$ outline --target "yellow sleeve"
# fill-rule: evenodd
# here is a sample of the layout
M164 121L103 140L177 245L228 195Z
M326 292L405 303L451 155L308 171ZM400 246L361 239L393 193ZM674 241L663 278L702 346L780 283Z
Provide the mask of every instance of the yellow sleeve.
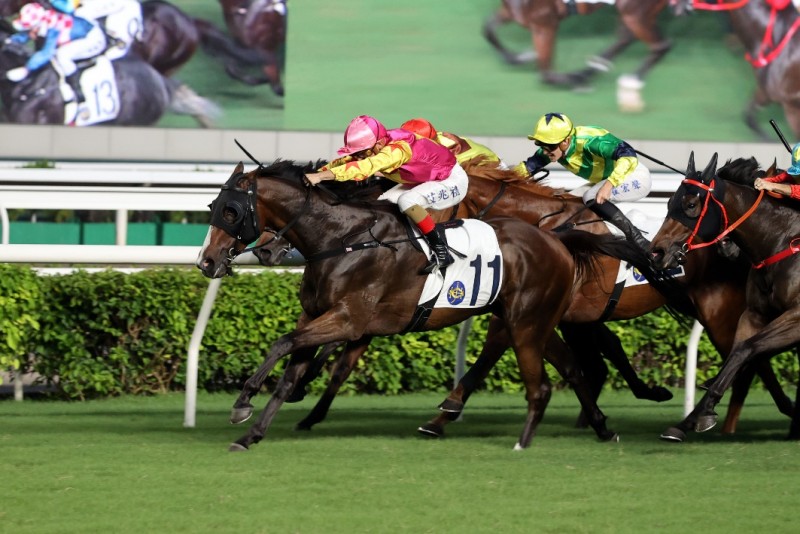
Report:
M636 167L638 162L637 158L627 156L616 159L613 172L609 175L608 179L614 187L619 186Z
M398 169L411 158L411 149L406 141L396 141L385 146L381 151L374 155L360 160L350 160L334 166L335 160L329 164L328 170L333 171L335 181L346 181L350 180L361 181L379 172L398 182L400 178L388 176Z

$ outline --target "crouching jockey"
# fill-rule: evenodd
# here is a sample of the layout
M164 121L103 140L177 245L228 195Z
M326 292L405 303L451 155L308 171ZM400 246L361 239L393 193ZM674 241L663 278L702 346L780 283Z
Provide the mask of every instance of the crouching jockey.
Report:
M437 228L426 208L445 209L459 203L467 195L468 177L451 152L441 145L403 129L388 130L373 117L362 115L352 120L346 130L344 137L345 145L337 152L341 157L330 162L317 172L305 175L310 183L315 185L324 180L364 180L374 175L385 177L399 184L378 198L396 203L401 211L416 224L432 249L434 255L422 272L429 273L438 268L446 268L454 261L447 247L443 229Z
M20 32L10 37L14 41L21 44L44 37L44 45L30 57L25 66L8 71L6 76L10 81L19 82L26 78L29 73L39 70L55 58L53 63L62 83L66 81L74 94L74 99L79 103L85 101L79 82L79 75L75 61L94 57L104 53L106 46L106 39L103 31L95 22L74 15L75 7L73 0L43 0L23 6L17 19L12 22L14 28ZM65 101L71 99L65 95Z

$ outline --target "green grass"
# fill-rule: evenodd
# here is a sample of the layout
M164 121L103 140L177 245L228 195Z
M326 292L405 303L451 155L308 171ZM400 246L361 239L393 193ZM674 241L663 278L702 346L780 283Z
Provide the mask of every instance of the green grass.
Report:
M418 438L414 429L433 415L442 395L422 394L393 397L344 397L337 399L329 419L309 433L296 433L291 428L310 408L312 400L283 407L266 439L246 453L227 453L227 445L245 431L226 422L235 395L200 395L196 429L182 429L183 395L177 394L148 398L133 397L78 403L0 401L0 446L3 478L0 505L0 532L44 532L506 532L789 532L795 530L796 474L800 468L798 443L784 441L789 419L779 416L764 392L752 392L737 435L724 437L715 429L679 445L658 441L658 432L681 418L681 399L658 405L633 399L628 392L605 392L600 400L611 427L621 433L620 443L599 443L591 432L572 428L578 404L571 392L557 392L530 450L511 451L524 419L522 396L477 394L471 401L463 421L448 426L448 437L441 441Z
M356 114L373 114L392 128L417 115L430 119L438 128L466 135L523 136L529 134L538 115L555 110L566 112L578 123L599 125L626 139L749 142L758 141L744 124L741 114L756 84L753 70L740 47L731 46L726 38L726 14L700 12L678 19L665 9L660 18L662 30L674 43L674 49L650 72L644 92L646 111L636 114L619 113L616 102L616 80L620 74L633 72L648 54L645 46L638 42L621 54L613 71L597 78L590 93L579 93L543 86L533 66L507 66L481 35L481 26L499 4L498 0L463 0L457 3L409 0L399 3L370 0L305 0L289 4L285 99L275 97L267 86L248 87L227 77L218 62L200 53L177 75L202 95L212 98L226 110L219 128L297 130L341 132ZM558 31L555 70L566 71L582 68L587 58L607 48L615 39L616 12L609 7L587 16L566 18ZM193 14L215 21L224 28L218 3L199 0L174 0L176 4ZM531 48L529 31L512 24L501 29L501 36L512 49ZM790 131L779 106L772 105L760 114L765 130L770 131L768 120L774 117L785 133ZM169 115L159 126L197 127L191 118Z

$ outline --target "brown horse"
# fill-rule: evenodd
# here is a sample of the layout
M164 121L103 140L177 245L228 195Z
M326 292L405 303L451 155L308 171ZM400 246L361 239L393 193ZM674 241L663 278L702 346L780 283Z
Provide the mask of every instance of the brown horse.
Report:
M247 49L258 53L255 60L249 62L251 66L255 64L260 70L260 76L251 76L243 71L248 62L229 62L225 68L231 76L252 85L268 83L276 95L284 96L284 89L281 78L285 54L287 19L287 9L285 0L219 0L228 31L239 45Z
M736 327L733 347L729 356L696 407L682 422L666 430L661 437L669 441L684 441L689 430L701 432L708 430L716 424L717 417L714 408L730 385L741 378L747 366L797 346L800 341L800 286L796 281L800 273L800 259L796 242L800 233L800 214L793 206L752 189L754 179L762 175L755 160L741 158L727 163L716 172L717 158L716 154L702 173L696 173L691 157L686 178L670 200L667 218L652 243L654 262L665 268L685 263L725 236L733 240L754 268L750 269L746 282L746 306ZM796 401L789 433L790 439L800 439L800 418Z
M638 39L647 45L650 52L635 73L637 79L642 80L648 72L671 49L671 42L662 35L657 23L658 16L669 0L617 0L614 5L621 22L617 41L597 56L590 59L586 68L565 74L554 72L553 61L558 28L561 20L572 14L572 8L580 15L588 14L604 4L600 3L591 4L578 2L569 4L563 0L503 0L502 5L484 25L483 30L484 36L508 63L516 64L527 60L531 54L520 55L510 51L502 43L497 34L498 26L510 22L516 22L530 31L538 69L543 81L548 84L571 87L584 86L595 74L610 70L614 58Z
M569 352L552 332L584 276L593 276L593 261L601 254L630 255L635 249L622 240L575 231L562 240L525 222L504 217L488 221L496 236L500 253L474 258L473 266L495 274L487 300L472 307L433 308L423 325L416 321L416 308L426 278L417 274L428 260L414 245L419 238L410 237L401 215L393 204L341 202L335 190L324 186L309 187L304 175L313 168L281 160L245 174L240 162L212 206L212 224L196 264L208 278L227 275L231 260L260 235L263 228L275 228L309 260L299 294L303 312L294 331L277 339L262 365L247 382L233 407L231 422L242 423L253 414L251 401L278 360L289 354L293 355L270 401L248 432L231 445L231 450L245 450L262 439L273 417L311 361L318 346L346 341L346 352L360 353L374 335L393 335L410 328L437 329L456 324L473 315L492 312L502 319L496 335L509 338L516 354L528 401L528 416L516 448L528 447L551 394L543 363L544 350L561 354L568 366ZM617 435L605 428L605 420L577 372L574 386L592 426L602 440L614 439Z

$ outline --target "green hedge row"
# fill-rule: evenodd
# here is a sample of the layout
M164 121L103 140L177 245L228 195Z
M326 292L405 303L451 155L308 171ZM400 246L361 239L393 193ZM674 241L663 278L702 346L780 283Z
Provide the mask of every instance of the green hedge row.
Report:
M110 270L96 273L80 271L65 275L40 276L26 267L0 264L0 368L19 367L36 372L55 385L60 395L72 399L181 390L185 387L185 359L190 338L208 282L198 271L187 269L157 269L128 274ZM226 278L222 283L200 352L199 386L207 390L237 390L262 361L274 339L291 330L300 311L296 296L302 275L267 271ZM449 389L452 382L457 326L434 332L422 332L376 339L342 390L389 394L412 391ZM630 321L611 323L640 375L648 383L675 386L682 384L688 330L663 311ZM515 360L509 351L487 379L486 388L495 391L520 390ZM705 337L701 340L698 379L702 381L715 372L720 359ZM485 316L476 319L468 343L468 354L473 358L479 353L488 320ZM797 359L789 356L774 360L783 378L793 382L798 373ZM310 389L317 394L325 387L326 380L316 380ZM619 376L612 371L611 387L624 387ZM560 377L550 368L550 377L556 382ZM278 373L274 371L268 386L274 385Z

